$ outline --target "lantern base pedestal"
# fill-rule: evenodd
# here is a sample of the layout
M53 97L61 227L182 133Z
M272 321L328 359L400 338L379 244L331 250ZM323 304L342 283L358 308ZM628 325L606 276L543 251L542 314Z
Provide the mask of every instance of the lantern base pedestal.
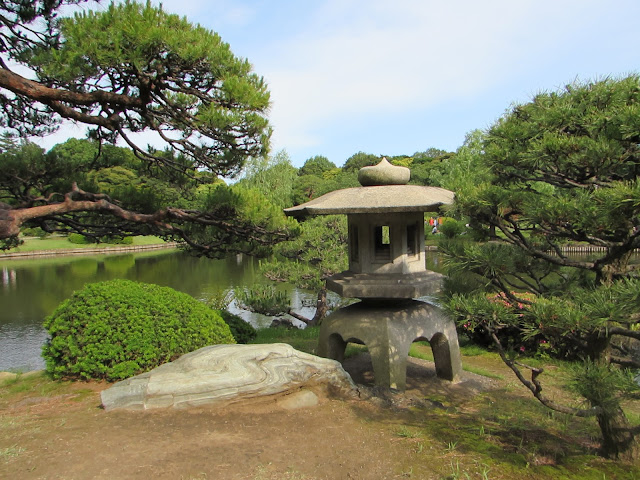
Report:
M431 304L415 300L396 301L382 300L367 300L337 310L325 318L320 328L318 355L343 362L346 345L350 342L362 343L366 345L371 356L376 385L404 391L406 387L406 368L408 355L411 344L417 340L425 340L429 342L433 352L437 377L454 382L458 380L462 368L457 333L453 321L446 317L441 309Z
M420 272L387 274L367 274L348 271L333 275L327 279L327 288L333 291L342 297L366 299L376 301L382 298L387 299L396 299L401 301L435 294L440 290L444 275L429 270Z

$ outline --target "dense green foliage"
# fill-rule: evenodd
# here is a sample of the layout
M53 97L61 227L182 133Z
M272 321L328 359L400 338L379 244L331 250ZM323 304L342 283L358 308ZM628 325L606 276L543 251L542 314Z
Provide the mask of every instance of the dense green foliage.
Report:
M82 245L98 243L101 239L97 239L89 237L74 233L71 233L67 238L70 243ZM101 240L105 243L112 244L129 245L133 244L133 237L106 237Z
M297 225L295 221L284 216L281 208L270 202L258 189L248 189L241 186L228 186L221 183L201 193L194 202L195 206L215 217L214 221L197 224L187 223L181 230L188 239L188 245L196 249L199 254L214 258L222 258L230 252L245 252L259 257L269 255L273 244L295 235L297 231ZM232 218L234 223L221 225L220 218ZM282 236L282 232L287 232L286 236Z
M249 252L260 255L268 253L270 244L294 233L295 223L287 220L280 209L256 191L238 186L228 187L214 176L201 171L195 178L187 178L172 171L152 170L124 148L101 145L94 141L71 139L46 152L32 144L8 144L0 155L8 168L0 171L0 200L13 205L28 204L32 196L55 197L57 192L71 187L68 182L72 177L83 191L100 191L121 208L151 216L165 205L172 205L177 222L167 230L162 223L130 220L93 213L76 213L71 217L64 215L50 215L36 219L33 223L50 232L76 233L94 242L109 242L110 237L117 240L130 236L158 233L177 241L184 240L186 246L210 257L220 257L230 252ZM157 153L178 162L184 159L167 151Z
M258 158L250 159L245 167L243 177L237 182L237 186L250 189L254 189L258 191L273 205L281 209L291 206L291 201L293 186L297 178L297 172L296 168L292 166L291 161L287 152L283 150L270 157Z
M257 332L254 327L237 315L231 313L227 310L220 310L219 313L224 321L228 326L237 344L247 344L257 337Z
M639 450L621 408L621 398L629 392L610 380L615 369L640 368L640 361L631 354L630 343L639 340L640 284L636 265L630 263L631 253L640 246L640 80L635 74L626 78L570 85L560 92L541 93L527 104L515 106L488 131L469 166L479 174L476 182L458 182L456 214L469 217L476 237L492 237L494 241L476 245L463 241L442 243L453 278L466 278L447 303L450 312L466 330L484 332L502 350L512 349L584 357L580 392L594 410L603 434L602 453L607 456L633 458ZM591 255L576 258L562 248L570 242L595 247ZM536 374L535 382L523 382L544 404L551 405L541 393ZM505 356L508 365L518 374L518 365Z
M332 162L326 157L318 155L310 158L306 160L303 166L298 170L298 175L303 176L312 175L317 176L321 178L324 173L336 168L336 165Z
M235 342L229 328L217 312L189 296L167 287L133 282L126 280L114 280L106 282L89 284L61 304L43 323L51 337L42 349L48 371L54 378L87 378L106 379L110 381L126 378L149 370L163 363L174 360L183 354L208 345Z
M490 177L489 168L482 163L484 145L483 142L485 134L478 129L467 134L463 145L457 149L455 153L450 153L439 151L431 153L433 155L440 154L431 158L427 157L422 159L417 165L412 168L412 178L416 183L420 182L422 175L422 184L437 186L458 192L470 186L487 181Z
M217 175L237 175L248 158L262 159L268 150L271 131L266 116L269 106L269 93L263 79L254 73L248 60L236 57L217 34L150 3L115 2L98 11L83 10L70 17L62 17L64 5L79 3L73 0L36 1L32 2L3 2L0 8L0 124L9 134L20 136L49 133L64 119L88 125L91 141L71 140L45 154L38 146L5 137L0 141L1 168L0 175L0 248L17 246L21 228L39 228L47 232L72 232L95 238L154 234L176 240L204 255L218 256L228 252L248 252L253 246L261 250L276 242L291 236L283 222L276 226L272 219L244 218L238 205L219 205L203 211L199 187L215 184ZM164 149L137 145L135 133L150 132L152 137L163 142ZM245 235L252 238L238 246L232 240ZM128 149L113 146L120 138Z
M40 105L29 98L27 91L14 89L8 82L0 84L22 100L13 104L3 103L3 125L23 132L26 128L40 129L51 126L62 116L99 128L98 134L120 135L133 145L128 133L149 130L160 132L172 131L174 135L163 135L163 140L173 148L195 160L195 167L204 167L221 174L236 171L244 158L263 154L266 150L269 133L265 112L269 105L269 94L262 78L253 73L248 61L235 57L218 35L177 15L168 13L150 3L143 4L128 0L122 3L113 3L101 11L84 11L51 23L51 29L31 38L31 42L15 42L20 27L41 29L39 22L57 14L55 4L71 2L42 2L53 6L53 11L34 18L17 18L18 25L12 24L13 11L10 5L3 3L1 29L3 37L14 42L4 44L3 54L32 70L36 74L38 84L61 91L75 92L65 98L57 97L58 103L43 97ZM156 160L154 152L137 148L137 154ZM46 119L44 112L55 113Z
M84 245L94 243L96 243L95 240L76 233L71 233L67 238L68 241L73 244L80 245Z
M465 223L461 221L451 218L446 217L442 218L441 216L441 221L437 228L442 235L447 238L454 238L465 233L466 229Z
M380 161L380 157L375 155L370 154L363 152L358 152L347 159L344 164L342 168L345 172L353 172L357 173L362 167L374 165Z
M262 264L261 269L272 280L288 281L302 288L317 290L324 288L324 280L329 276L347 269L348 265L347 256L347 228L346 216L321 216L308 219L300 224L300 234L295 240L279 244L275 250L276 257Z

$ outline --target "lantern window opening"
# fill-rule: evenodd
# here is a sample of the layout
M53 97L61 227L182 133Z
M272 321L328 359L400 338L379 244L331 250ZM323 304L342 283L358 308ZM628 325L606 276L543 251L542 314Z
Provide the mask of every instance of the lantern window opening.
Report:
M374 227L374 258L376 262L389 262L391 259L391 233L389 225L380 225Z

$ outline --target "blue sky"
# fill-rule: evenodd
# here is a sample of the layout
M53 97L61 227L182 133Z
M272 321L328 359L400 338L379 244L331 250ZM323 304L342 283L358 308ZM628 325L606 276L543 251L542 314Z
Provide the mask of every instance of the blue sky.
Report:
M164 10L176 13L219 33L235 54L248 59L269 84L272 101L270 117L274 130L272 141L273 153L285 148L296 167L313 155L325 155L339 167L357 151L383 155L411 154L433 147L452 151L461 146L468 131L490 127L513 102L523 103L542 90L555 90L573 81L624 75L640 71L640 2L636 0L406 0L163 0Z

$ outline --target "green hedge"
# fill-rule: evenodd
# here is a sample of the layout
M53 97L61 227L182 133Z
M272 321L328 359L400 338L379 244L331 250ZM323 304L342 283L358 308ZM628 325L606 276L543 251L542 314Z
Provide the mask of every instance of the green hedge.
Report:
M133 245L133 237L128 236L124 237L117 236L111 237L105 236L100 238L99 241L95 238L89 237L76 233L70 233L67 238L70 243L82 245L91 244L101 243L123 245Z
M464 233L466 229L464 222L449 218L447 218L438 228L443 235L448 238L453 238L458 236Z
M54 378L103 379L114 381L147 371L163 363L174 360L183 354L208 345L236 343L229 328L218 313L190 296L167 287L122 280L114 280L106 282L89 284L61 304L43 323L51 336L43 348L43 356L46 362L46 369Z
M75 244L83 245L87 244L96 243L95 239L91 239L90 237L86 237L80 234L74 233L70 233L67 238L70 243Z

